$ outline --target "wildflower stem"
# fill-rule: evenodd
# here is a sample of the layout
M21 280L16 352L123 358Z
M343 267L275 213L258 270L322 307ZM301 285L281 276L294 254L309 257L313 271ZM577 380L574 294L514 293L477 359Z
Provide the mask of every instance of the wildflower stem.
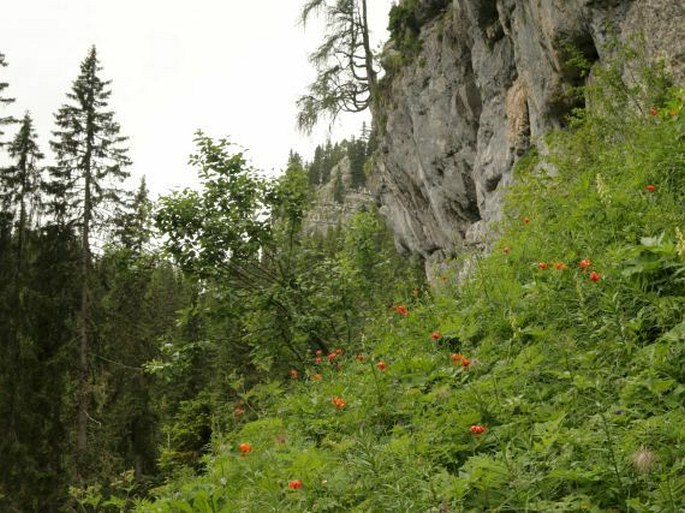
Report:
M615 452L614 449L614 442L610 432L610 430L607 419L602 409L601 405L597 403L599 410L599 414L602 420L608 447L609 453L610 462L613 468L618 484L618 486L622 494L625 496L625 491L622 478L619 470Z
M371 367L372 374L377 394L378 405L382 407L383 405L382 392L379 381L378 382L377 370L373 360L373 358L369 358L369 363Z

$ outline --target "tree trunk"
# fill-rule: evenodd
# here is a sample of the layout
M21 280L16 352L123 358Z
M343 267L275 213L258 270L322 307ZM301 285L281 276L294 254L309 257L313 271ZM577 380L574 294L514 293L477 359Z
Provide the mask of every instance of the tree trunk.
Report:
M92 157L94 138L93 118L94 98L89 96L89 102L86 129L86 151L83 161L84 185L84 198L81 257L81 298L80 321L79 370L79 381L77 447L78 474L82 477L87 451L88 441L87 432L88 428L90 395L89 364L91 315L90 294L90 247L89 242L91 217L92 213L91 183L92 179ZM94 75L95 69L91 71Z
M362 10L362 24L363 44L365 59L365 64L371 100L370 105L372 116L375 117L375 110L377 99L377 74L374 68L373 61L373 54L370 46L369 31L367 7L367 0L361 0Z
M23 156L20 160L19 167L22 177L21 188L20 211L17 233L17 249L16 256L17 260L16 265L17 279L20 284L23 267L23 262L25 239L25 233L27 221L26 202L28 183L27 185L28 170L27 157Z
M89 210L90 198L90 171L85 172L85 203L83 218L81 260L81 298L80 321L79 370L78 427L77 436L77 449L80 456L84 455L87 449L87 432L89 393L89 381L88 377L89 371L88 358L90 343L90 327L91 317L89 297L89 280L90 258L89 244L90 214Z

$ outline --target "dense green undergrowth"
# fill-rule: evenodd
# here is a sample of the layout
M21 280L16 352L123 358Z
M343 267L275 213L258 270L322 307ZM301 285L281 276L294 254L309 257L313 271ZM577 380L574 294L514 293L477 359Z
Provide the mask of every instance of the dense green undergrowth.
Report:
M457 285L446 275L433 295L398 298L395 307L373 313L363 336L340 345L338 353L311 355L311 363L287 381L265 382L244 393L226 430L216 435L202 475L180 476L157 490L158 500L138 505L140 512L399 511L413 512L504 511L558 512L591 511L677 512L685 510L685 94L645 75L641 86L630 89L608 71L609 80L586 92L591 109L578 114L568 130L551 135L545 157L531 151L518 167L517 185L510 190L498 240L488 257L465 256L473 269L468 282Z

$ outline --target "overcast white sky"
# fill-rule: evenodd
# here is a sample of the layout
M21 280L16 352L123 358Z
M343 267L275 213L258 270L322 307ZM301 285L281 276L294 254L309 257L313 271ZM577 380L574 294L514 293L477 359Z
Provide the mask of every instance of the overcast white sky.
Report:
M225 136L246 149L255 168L277 172L285 165L290 148L310 159L315 146L328 138L326 125L308 138L296 132L296 100L315 76L306 56L318 43L321 28L314 25L304 28L296 21L304 0L18 0L3 3L0 21L0 49L10 66L0 70L0 78L10 83L5 95L15 97L17 101L2 112L20 117L29 109L36 123L43 152L49 153L48 141L53 129L53 114L64 101L90 46L95 43L103 69L101 78L112 79L111 107L122 128L122 134L130 137L133 176L146 175L152 192L161 193L192 183L195 173L187 164L187 157L193 150L192 135L198 127L214 137ZM386 39L387 15L393 0L370 0L371 22L377 42ZM334 140L357 133L365 115L346 117L331 134Z

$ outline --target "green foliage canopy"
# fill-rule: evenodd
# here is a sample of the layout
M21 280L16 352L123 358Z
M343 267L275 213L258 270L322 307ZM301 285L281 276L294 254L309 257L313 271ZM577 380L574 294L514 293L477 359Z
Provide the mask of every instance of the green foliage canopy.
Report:
M157 227L167 236L166 248L182 269L204 276L223 274L249 283L253 276L253 264L259 257L259 253L271 237L268 220L267 199L269 189L266 181L248 166L241 152L229 154L230 143L227 139L213 140L199 131L194 139L198 150L190 158L190 164L197 168L202 188L201 192L189 189L161 198L156 214Z

